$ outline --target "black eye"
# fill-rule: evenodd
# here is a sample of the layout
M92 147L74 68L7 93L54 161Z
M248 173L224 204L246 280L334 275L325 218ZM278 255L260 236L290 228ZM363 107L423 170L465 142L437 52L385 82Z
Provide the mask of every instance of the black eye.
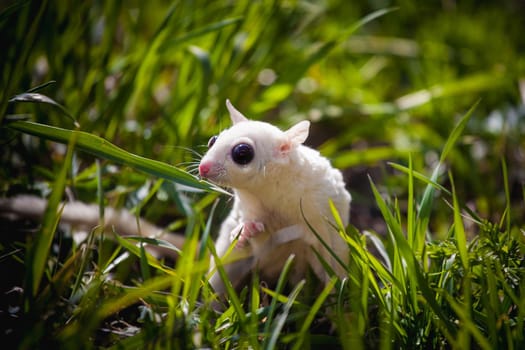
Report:
M208 143L207 147L208 145L208 148L211 148L214 144L216 141L218 137L215 135L216 136L212 136L209 140Z
M232 152L231 151L232 158L237 164L244 165L249 163L254 157L254 151L251 145L241 143L233 147Z

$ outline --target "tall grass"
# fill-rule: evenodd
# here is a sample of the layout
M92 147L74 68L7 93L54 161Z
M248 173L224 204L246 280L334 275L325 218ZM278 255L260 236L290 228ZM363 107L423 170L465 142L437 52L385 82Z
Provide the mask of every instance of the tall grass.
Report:
M230 2L85 2L80 4L16 1L0 12L2 39L0 110L2 145L1 189L3 196L29 192L48 198L47 210L38 226L4 220L0 262L6 274L2 284L2 317L9 325L1 335L21 349L40 347L71 348L313 348L328 345L347 349L372 348L516 348L524 347L525 292L523 163L523 110L518 87L524 73L520 3L507 0L506 5L461 3L455 9L403 0L395 10L374 7L368 2L285 2L266 0ZM228 200L223 191L196 178L192 172L209 136L228 126L223 102L229 97L246 115L285 126L302 117L316 120L311 140L338 167L351 174L349 183L354 199L350 227L336 227L352 251L346 280L334 279L317 295L310 279L290 287L285 282L292 256L274 290L260 285L257 276L239 294L229 287L226 302L219 300L206 282L217 224L224 217ZM187 237L176 262L149 254L147 244L176 249L160 238L120 237L117 232L103 232L105 206L122 207ZM100 205L99 224L82 241L67 228L57 229L64 196ZM360 176L364 167L371 176Z

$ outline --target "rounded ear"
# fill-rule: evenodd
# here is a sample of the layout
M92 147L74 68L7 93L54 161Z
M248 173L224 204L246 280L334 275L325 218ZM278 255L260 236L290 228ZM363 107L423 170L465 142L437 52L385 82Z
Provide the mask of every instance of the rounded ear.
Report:
M309 121L302 121L291 127L291 128L284 132L285 138L282 140L274 151L274 158L279 162L284 163L288 161L288 155L291 150L295 148L306 140L308 136L310 123Z
M300 144L304 143L307 138L309 134L309 132L310 122L305 120L296 124L286 131L285 132L286 135L289 141L293 144Z
M234 124L241 122L249 120L243 115L233 106L229 100L228 98L226 101L226 105L228 110L230 114L230 117L233 125Z

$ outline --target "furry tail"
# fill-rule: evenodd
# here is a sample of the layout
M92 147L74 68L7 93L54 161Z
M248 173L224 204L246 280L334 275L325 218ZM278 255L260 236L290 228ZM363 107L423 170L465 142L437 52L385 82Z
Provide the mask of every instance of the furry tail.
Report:
M136 216L125 210L116 210L112 208L105 208L104 215L104 232L116 232L123 236L139 236L163 239L181 250L184 243L184 236L168 232L161 228L141 218L137 218ZM38 220L42 218L47 206L47 201L37 196L25 195L17 195L19 196L8 198L0 198L0 216L13 220L23 218L34 220ZM89 232L100 225L99 206L92 204L87 204L77 201L63 203L63 208L60 220L61 224L67 224L84 231ZM168 256L172 258L177 258L177 254L175 250L149 245L147 249L158 256Z

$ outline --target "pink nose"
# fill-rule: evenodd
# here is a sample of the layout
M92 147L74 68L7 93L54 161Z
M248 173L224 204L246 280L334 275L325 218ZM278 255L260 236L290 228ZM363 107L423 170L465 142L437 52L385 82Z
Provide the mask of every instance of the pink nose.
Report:
M209 172L211 168L211 163L200 163L199 166L199 175L202 177L206 177Z

